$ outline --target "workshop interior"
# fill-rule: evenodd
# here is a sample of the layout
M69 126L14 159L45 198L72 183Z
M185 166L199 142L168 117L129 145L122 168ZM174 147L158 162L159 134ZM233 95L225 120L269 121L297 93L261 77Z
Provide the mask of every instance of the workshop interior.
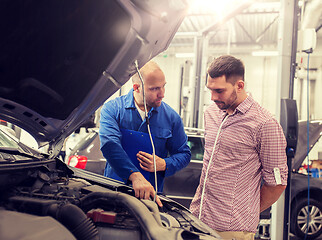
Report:
M322 83L322 0L155 0L43 1L38 0L18 1L3 0L0 4L0 50L0 239L222 239L219 234L190 213L189 207L199 184L205 145L205 133L204 112L212 104L211 93L207 87L208 68L213 59L223 55L231 55L242 60L245 66L245 88L248 95L270 112L282 127L287 144L286 151L288 171L287 186L280 198L268 209L261 213L254 239L277 240L322 239ZM191 152L190 164L172 176L165 178L163 192L160 197L164 206L160 210L152 201L136 199L131 185L104 177L106 160L100 149L99 126L103 104L129 93L133 86L132 78L149 59L155 61L164 73L166 82L163 100L180 115ZM151 136L149 140L153 149L155 144Z

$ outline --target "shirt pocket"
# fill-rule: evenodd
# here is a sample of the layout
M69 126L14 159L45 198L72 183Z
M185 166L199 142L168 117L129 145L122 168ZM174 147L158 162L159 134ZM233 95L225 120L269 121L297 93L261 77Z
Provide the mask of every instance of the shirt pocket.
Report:
M152 127L151 130L153 137L157 138L161 140L161 139L165 139L165 140L170 138L172 137L172 133L171 129L164 128L160 127Z
M162 152L166 151L166 144L168 140L168 139L172 138L172 132L171 130L167 128L157 127L151 127L152 137L153 135L154 142L157 148Z

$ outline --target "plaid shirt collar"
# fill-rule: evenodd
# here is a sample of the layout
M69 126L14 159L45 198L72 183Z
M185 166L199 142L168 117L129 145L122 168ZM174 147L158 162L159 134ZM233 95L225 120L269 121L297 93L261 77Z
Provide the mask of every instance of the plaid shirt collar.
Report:
M250 109L254 102L254 100L249 94L246 99L238 105L234 111L231 115L234 115L238 113L245 114ZM224 117L227 113L227 111L226 110L222 110L222 116Z

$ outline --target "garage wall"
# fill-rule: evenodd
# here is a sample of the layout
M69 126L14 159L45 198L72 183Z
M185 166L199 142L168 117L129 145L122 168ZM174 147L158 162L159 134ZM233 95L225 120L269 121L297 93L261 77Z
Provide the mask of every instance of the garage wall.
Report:
M276 106L280 100L276 97L280 95L277 93L278 80L278 57L255 57L248 55L242 55L234 54L244 62L246 70L245 75L246 91L253 96L253 98L274 115L276 112ZM155 61L159 63L161 67L164 71L168 82L166 89L166 95L164 100L178 112L179 110L179 105L180 71L181 71L180 67L184 64L185 60L192 60L194 59L175 58L175 56L169 56L165 58L162 55L155 58ZM310 95L310 113L311 119L322 119L322 110L320 104L322 101L322 59L321 48L319 45L315 51L310 57L310 79L311 84ZM307 55L298 54L303 58L301 63L297 64L299 68L300 66L305 73L296 73L296 78L294 82L294 97L297 103L299 114L299 119L307 119L307 91L306 89L307 75L306 71L307 67ZM211 103L209 91L205 87L204 92L204 99L205 107Z
M179 107L180 85L180 68L183 63L184 65L185 59L172 57L164 54L161 54L153 59L157 63L158 63L160 67L163 71L165 75L167 84L166 85L164 102L170 105L175 111L179 112ZM121 91L121 95L126 95L132 87L132 82L130 79L126 84L122 86ZM110 97L107 101L108 101L117 97L120 96L120 91L118 91Z
M258 57L251 56L248 52L248 54L233 54L244 62L246 70L245 75L246 91L257 101L275 116L277 106L279 99L277 99L278 94L277 89L278 84L277 80L278 68L278 57L274 56ZM157 62L165 73L167 83L164 101L169 104L172 108L179 113L180 80L181 68L187 59L193 62L194 58L178 58L173 54L162 53L153 59ZM309 73L314 82L311 88L311 117L314 119L322 119L322 110L319 103L322 102L322 71L322 47L318 39L317 47L311 57L310 69L314 69ZM294 98L296 99L299 111L299 119L306 119L307 106L306 93L306 82L307 54L298 54L298 68L302 68L304 73L297 72L294 84ZM210 96L208 89L204 88L204 101L205 107L211 103ZM122 94L126 94L132 86L130 81L122 87ZM117 92L110 99L117 97L121 93ZM192 70L195 67L193 63ZM220 54L215 55L219 56Z
M153 60L159 64L160 67L163 71L165 75L167 84L166 85L164 101L165 102L171 106L175 111L179 113L179 109L180 107L179 105L180 95L181 67L184 63L186 59L182 58L177 58L174 56L172 56L161 54Z
M246 70L245 76L246 88L247 92L253 96L253 98L266 108L273 114L275 114L277 97L276 87L277 85L277 57L255 57L244 55L234 55L239 58L244 62ZM194 59L177 58L174 56L170 56L164 57L162 54L154 59L163 70L166 76L167 81L166 92L164 100L166 102L178 112L179 110L179 98L181 66L183 65L186 60L192 60ZM204 102L206 106L211 103L209 91L205 88L204 91Z
M299 112L299 119L303 120L307 120L307 108L308 104L307 97L307 75L309 74L310 84L309 87L309 92L310 98L309 109L310 119L322 119L322 110L321 106L322 98L322 58L318 51L316 55L311 54L310 59L309 73L307 72L308 67L307 66L307 55L302 54L299 58L299 64L298 66L300 69L297 74L297 78L295 79L294 88L294 98L297 100ZM321 47L316 50L320 51Z

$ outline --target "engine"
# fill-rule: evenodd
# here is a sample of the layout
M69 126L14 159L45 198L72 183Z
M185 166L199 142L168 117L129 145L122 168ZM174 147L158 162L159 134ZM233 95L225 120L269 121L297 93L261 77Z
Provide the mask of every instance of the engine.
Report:
M129 194L78 178L70 177L60 170L51 170L42 167L27 171L17 171L0 175L0 229L6 229L0 233L0 239L19 239L19 236L33 236L29 239L48 239L52 236L56 239L127 239L151 239L165 231L170 239L202 239L193 233L198 227L193 227L188 218L174 207L166 204L161 212L153 201L139 200Z

